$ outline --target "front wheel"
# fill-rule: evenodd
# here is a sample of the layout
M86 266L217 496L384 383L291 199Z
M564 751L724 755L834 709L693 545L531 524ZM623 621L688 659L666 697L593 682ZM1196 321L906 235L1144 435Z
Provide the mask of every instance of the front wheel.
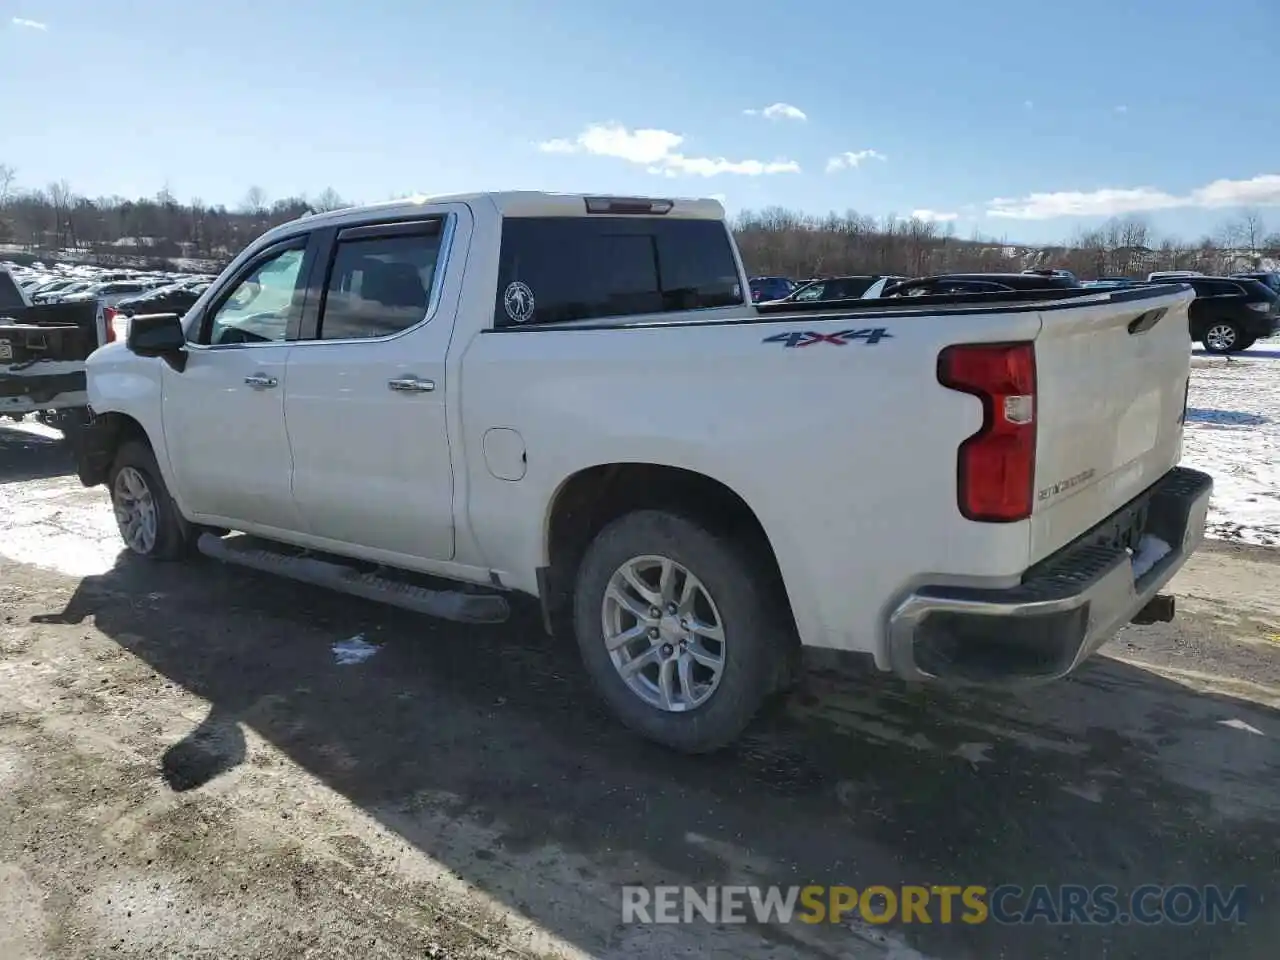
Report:
M1220 321L1212 323L1205 332L1202 343L1207 352L1215 354L1228 354L1243 349L1242 343L1244 336L1241 328L1232 322Z
M590 545L579 569L574 599L575 631L583 661L599 694L624 724L647 738L686 753L705 753L727 745L742 732L774 689L785 662L789 636L778 614L777 591L767 574L754 568L741 544L716 535L687 519L665 512L645 509L624 516L605 527Z
M165 485L152 450L145 442L130 440L119 447L108 477L109 488L118 528L127 548L136 555L154 560L174 560L189 555L194 538L191 526L180 514Z

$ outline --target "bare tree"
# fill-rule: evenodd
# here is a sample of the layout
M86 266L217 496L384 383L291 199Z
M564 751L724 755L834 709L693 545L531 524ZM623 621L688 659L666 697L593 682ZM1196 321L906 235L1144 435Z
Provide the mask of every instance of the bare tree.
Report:
M242 209L246 212L252 214L260 214L265 212L267 203L267 195L265 191L262 187L255 185L249 188L246 193L242 205Z
M16 169L10 165L4 164L0 164L0 207L4 206L10 198L12 191L12 186L16 179Z
M47 189L47 193L54 217L54 226L57 248L62 249L70 245L70 212L75 201L69 184L65 179L50 183Z
M1255 208L1246 208L1240 215L1241 238L1248 251L1250 262L1249 266L1255 268L1259 265L1260 255L1260 248L1265 232L1263 220L1260 212Z
M341 209L352 205L346 201L331 187L327 187L310 203L310 207L317 213Z
M866 274L920 275L953 272L1002 272L1032 267L1069 269L1083 278L1112 275L1143 276L1152 269L1193 269L1211 273L1230 271L1246 248L1257 264L1263 256L1280 258L1280 233L1265 235L1261 217L1248 211L1199 241L1155 237L1147 222L1137 217L1118 218L1077 234L1065 244L1027 245L974 232L958 237L953 226L891 216L878 219L853 210L816 217L777 206L738 214L732 226L748 270L752 275L781 275L796 278ZM117 196L92 199L76 195L64 180L40 190L18 190L12 167L0 166L0 238L25 244L31 252L54 258L69 247L88 262L140 264L177 256L204 258L214 270L268 228L306 214L349 205L330 187L309 201L297 195L270 202L261 186L249 189L236 210L195 199L180 203L167 184L152 197L132 199Z

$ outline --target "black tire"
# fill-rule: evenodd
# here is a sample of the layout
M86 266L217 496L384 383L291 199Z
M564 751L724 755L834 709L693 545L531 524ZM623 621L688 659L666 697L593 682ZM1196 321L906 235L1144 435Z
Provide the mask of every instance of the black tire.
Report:
M1254 336L1243 336L1238 342L1236 350L1241 351L1246 350L1253 346L1257 341L1258 338Z
M1242 328L1237 324L1229 321L1213 321L1206 328L1205 335L1202 339L1202 344L1206 352L1218 355L1224 355L1237 352L1245 347L1240 345L1245 338ZM1224 346L1214 346L1210 344L1209 332L1217 327L1229 328L1231 335L1230 342Z
M783 678L794 635L785 621L777 579L747 560L755 551L736 539L719 536L691 521L665 511L645 510L628 514L607 525L591 543L578 569L573 605L575 632L584 664L600 696L626 726L647 738L683 753L705 753L724 747L740 735ZM627 686L614 666L604 642L602 606L611 576L627 561L648 554L672 559L700 579L718 607L724 631L724 664L718 685L707 700L686 712L674 713L649 704Z
M108 475L108 490L119 519L118 502L119 490L117 483L122 471L130 468L140 476L150 495L156 514L155 535L150 549L144 549L130 542L122 526L121 534L128 549L136 555L150 560L169 561L182 559L190 555L194 546L195 532L191 524L183 518L167 489L152 450L146 442L139 440L128 440L119 447Z

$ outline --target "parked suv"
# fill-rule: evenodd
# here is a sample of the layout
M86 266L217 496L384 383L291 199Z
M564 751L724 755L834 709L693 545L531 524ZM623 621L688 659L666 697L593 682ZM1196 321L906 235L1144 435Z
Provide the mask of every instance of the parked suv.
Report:
M1155 283L1190 284L1197 293L1188 313L1191 339L1200 341L1208 353L1229 354L1245 350L1261 338L1270 337L1280 330L1280 296L1262 283L1254 279L1214 277L1160 278Z
M790 278L776 276L769 276L767 277L752 277L749 281L752 301L756 303L784 299L795 289L796 285Z

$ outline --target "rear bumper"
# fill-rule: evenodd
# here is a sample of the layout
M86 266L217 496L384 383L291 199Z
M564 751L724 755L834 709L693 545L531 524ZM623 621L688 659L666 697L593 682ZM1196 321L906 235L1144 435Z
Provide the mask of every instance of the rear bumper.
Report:
M892 670L906 679L974 684L995 684L1050 680L1069 673L1132 620L1181 567L1202 541L1212 484L1209 475L1185 468L1174 468L1148 490L1080 538L1027 571L1019 585L1004 589L928 586L917 588L898 605L889 618L889 652ZM1140 534L1148 548L1160 541L1169 549L1153 563L1136 559L1124 544L1132 534Z
M1245 316L1241 317L1241 325L1246 335L1258 339L1268 338L1280 331L1280 316L1273 314L1263 314L1252 311L1247 311Z

